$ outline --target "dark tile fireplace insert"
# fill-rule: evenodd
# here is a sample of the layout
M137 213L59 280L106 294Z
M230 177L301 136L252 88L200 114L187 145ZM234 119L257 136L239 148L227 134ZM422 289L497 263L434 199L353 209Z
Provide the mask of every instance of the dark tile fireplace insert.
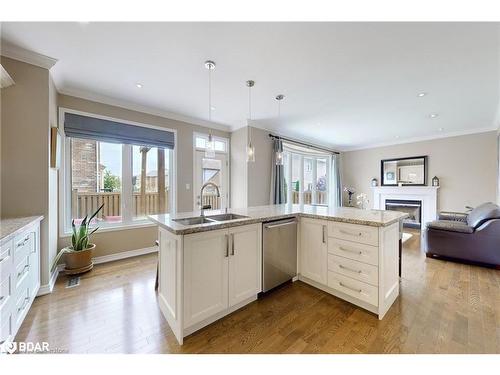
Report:
M403 226L405 227L421 229L421 225L422 217L421 213L422 209L422 202L417 200L403 200L387 199L385 202L385 209L408 213L409 217L403 220Z

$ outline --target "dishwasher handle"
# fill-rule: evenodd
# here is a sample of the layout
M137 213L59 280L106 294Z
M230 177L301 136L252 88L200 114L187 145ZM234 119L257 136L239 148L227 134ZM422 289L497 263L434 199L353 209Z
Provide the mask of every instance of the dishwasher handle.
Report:
M275 224L272 223L264 224L264 228L267 229L271 229L285 226L289 225L296 224L296 220L289 220L291 221L277 223Z

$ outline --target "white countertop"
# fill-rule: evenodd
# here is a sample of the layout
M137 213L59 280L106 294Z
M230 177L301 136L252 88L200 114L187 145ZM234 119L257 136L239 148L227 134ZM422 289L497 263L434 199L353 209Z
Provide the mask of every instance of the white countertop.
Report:
M21 232L27 227L43 219L43 216L40 215L36 216L0 219L0 241L8 240L17 234Z
M149 215L148 218L169 231L177 235L181 235L225 228L291 217L305 217L378 227L390 225L403 219L408 216L408 214L395 211L381 210L365 210L349 207L332 207L305 205L295 205L284 204L280 205L273 205L261 206L237 209L228 209L227 213L232 213L240 215L247 216L247 218L233 220L214 223L208 223L192 225L183 225L173 220L183 218L196 217L200 216L200 211L180 213L175 215L166 214L154 215ZM205 210L205 217L225 213L225 210L215 210L211 211Z

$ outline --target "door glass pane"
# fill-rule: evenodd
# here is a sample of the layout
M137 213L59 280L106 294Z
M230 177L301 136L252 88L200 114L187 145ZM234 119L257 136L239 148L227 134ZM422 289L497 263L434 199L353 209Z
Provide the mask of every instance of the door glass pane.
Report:
M317 168L316 177L316 204L322 204L327 205L328 203L327 168L327 159L318 158L316 161L316 170Z
M71 212L76 224L80 224L84 217L92 215L99 206L105 204L93 222L121 222L122 165L122 145L118 144L101 142L92 140L71 138Z
M202 137L196 137L195 143L195 147L198 148L206 148L206 139Z
M202 184L209 182L213 183L221 189L222 175L222 161L217 159L202 158L202 171L201 169L202 177ZM209 185L204 189L202 199L202 204L205 206L210 205L212 209L220 209L220 197L217 197L217 192L215 187Z
M294 204L298 204L299 202L300 186L300 155L294 154L292 154L292 203Z
M214 143L214 147L215 151L225 152L226 150L226 146L225 142L217 140L215 140Z
M313 180L313 159L309 158L304 158L304 204L311 204L312 202Z
M164 213L168 211L168 182L169 178L168 171L169 151L153 147L135 146L132 146L132 160L133 168L132 172L133 204L133 219L143 219L150 214Z

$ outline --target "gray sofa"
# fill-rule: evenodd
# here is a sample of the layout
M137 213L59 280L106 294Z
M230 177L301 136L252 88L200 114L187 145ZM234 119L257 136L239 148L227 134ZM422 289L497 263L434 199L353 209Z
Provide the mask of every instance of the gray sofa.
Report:
M489 202L481 205L475 208L468 214L463 213L443 212L439 214L438 220L432 222L427 224L424 235L424 248L428 257L440 257L444 258L500 268L500 206Z

